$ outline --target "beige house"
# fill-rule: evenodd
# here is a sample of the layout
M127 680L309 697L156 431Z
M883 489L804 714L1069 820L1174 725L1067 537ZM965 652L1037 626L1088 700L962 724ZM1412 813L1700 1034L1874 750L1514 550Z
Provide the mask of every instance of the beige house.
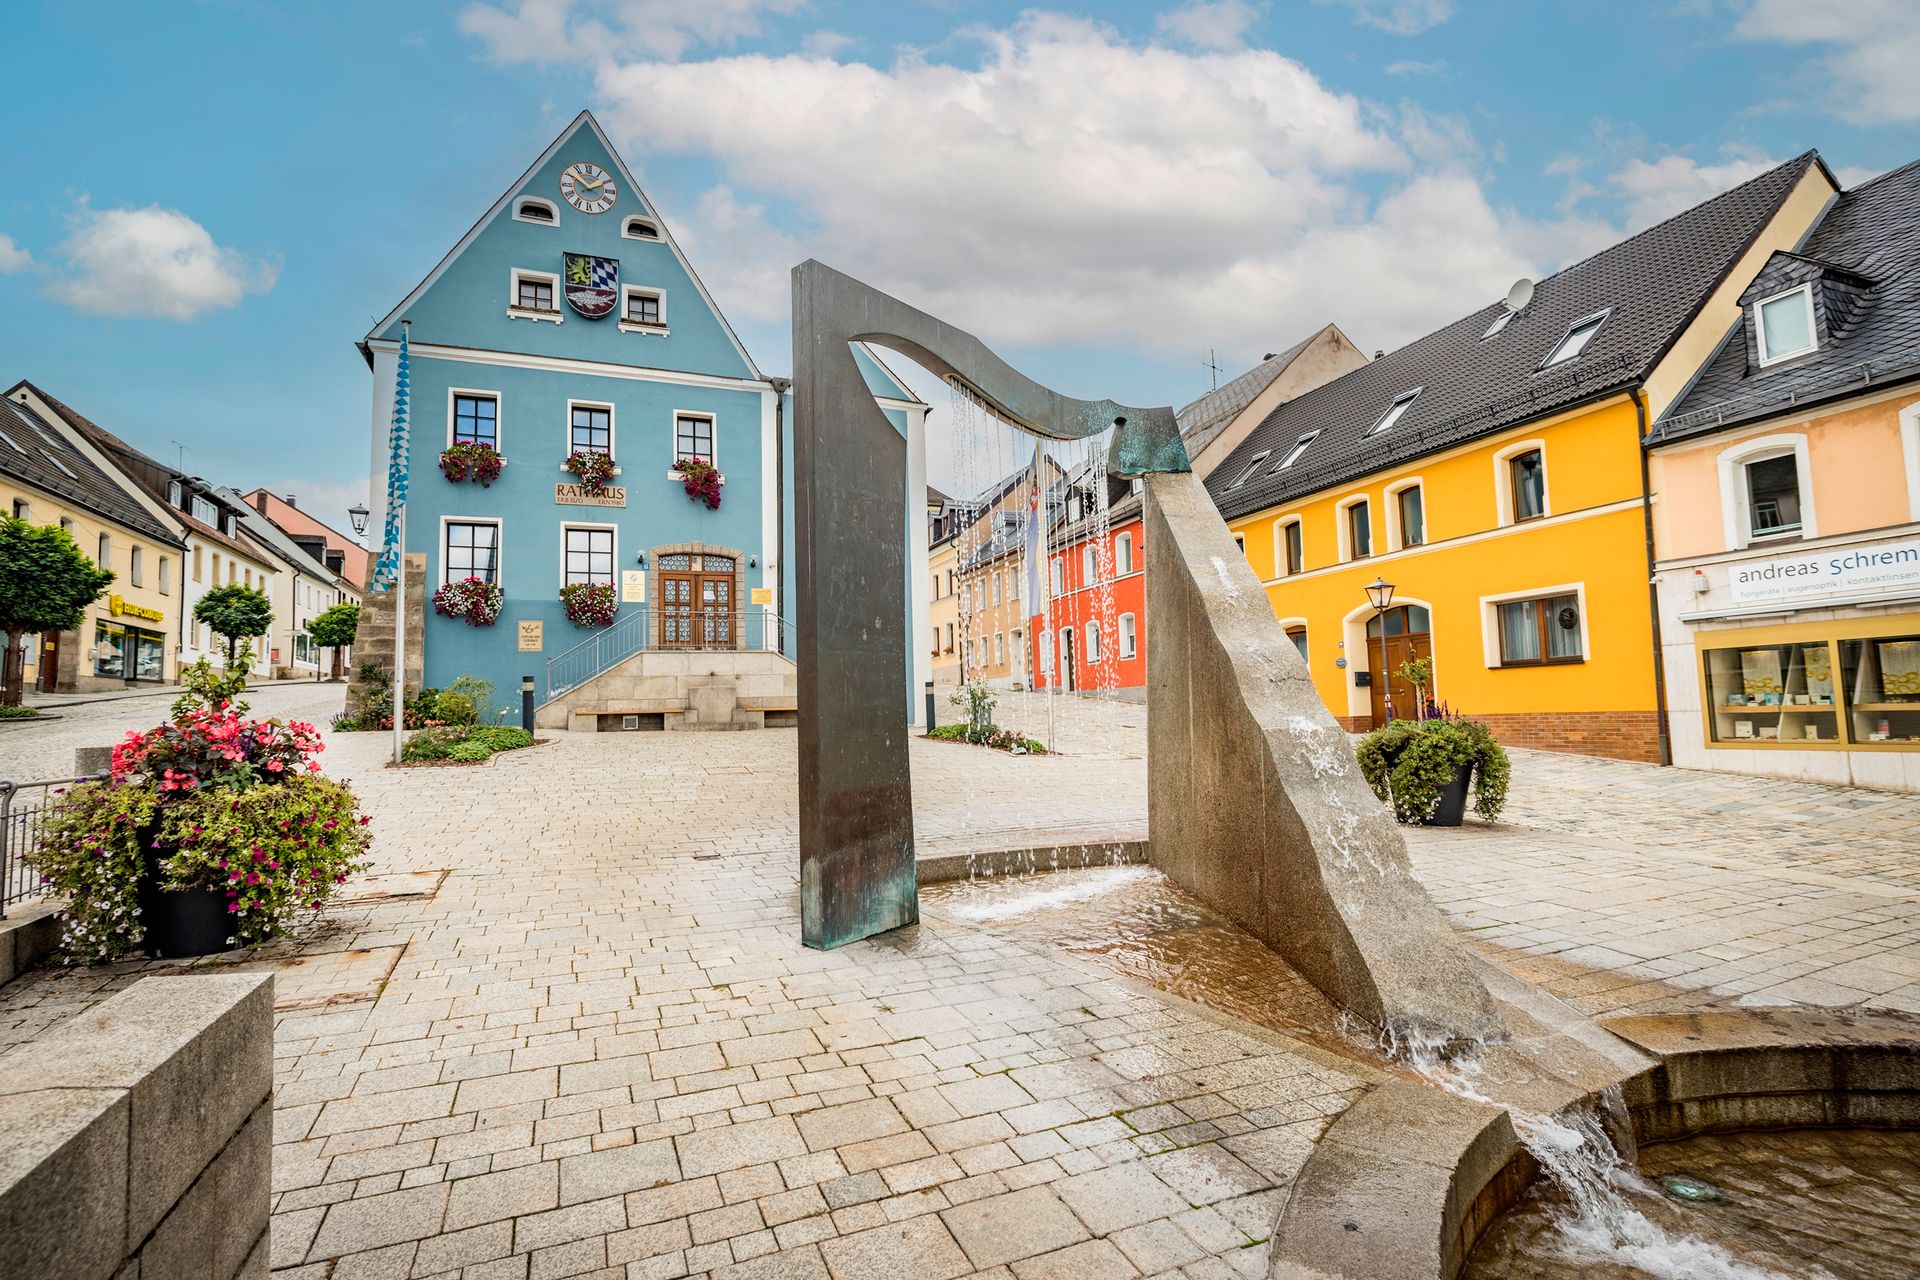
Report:
M933 677L936 687L952 686L961 682L958 542L964 507L929 485L927 491L930 596L929 601L929 638Z

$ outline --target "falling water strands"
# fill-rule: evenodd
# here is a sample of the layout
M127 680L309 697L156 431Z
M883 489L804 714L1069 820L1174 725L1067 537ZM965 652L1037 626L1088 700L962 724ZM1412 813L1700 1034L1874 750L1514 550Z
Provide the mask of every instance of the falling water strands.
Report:
M1723 1247L1694 1235L1672 1232L1633 1204L1635 1196L1658 1202L1663 1192L1637 1171L1623 1095L1617 1084L1601 1092L1598 1106L1577 1108L1550 1115L1528 1112L1488 1097L1483 1044L1475 1043L1450 1052L1445 1039L1402 1029L1380 1035L1377 1046L1440 1088L1473 1101L1505 1105L1518 1138L1568 1204L1553 1219L1568 1259L1585 1265L1609 1264L1630 1268L1659 1280L1796 1280L1772 1270L1741 1261ZM1614 1132L1630 1145L1624 1154L1615 1144ZM1827 1273L1818 1271L1799 1280L1818 1280Z

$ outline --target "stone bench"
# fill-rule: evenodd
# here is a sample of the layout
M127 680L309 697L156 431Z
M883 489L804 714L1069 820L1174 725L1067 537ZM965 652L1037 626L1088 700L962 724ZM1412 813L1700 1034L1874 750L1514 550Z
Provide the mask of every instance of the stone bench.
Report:
M0 1057L0 1274L40 1280L109 1280L118 1275L266 1280L271 1177L273 1000L270 974L149 977Z

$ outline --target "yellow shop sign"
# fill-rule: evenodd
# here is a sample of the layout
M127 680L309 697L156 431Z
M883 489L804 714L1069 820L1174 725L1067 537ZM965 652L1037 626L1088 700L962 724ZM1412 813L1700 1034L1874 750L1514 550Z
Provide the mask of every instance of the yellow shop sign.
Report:
M162 611L127 601L120 595L114 594L109 597L109 612L114 616L131 616L159 622L165 618Z

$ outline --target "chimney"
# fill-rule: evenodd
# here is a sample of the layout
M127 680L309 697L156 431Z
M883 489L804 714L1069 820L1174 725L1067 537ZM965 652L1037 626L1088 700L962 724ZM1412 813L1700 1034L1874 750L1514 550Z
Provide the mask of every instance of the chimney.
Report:
M1373 358L1374 360L1378 360L1384 357L1384 349L1376 349Z
M291 494L283 495L283 501L291 508L297 509L297 502L295 496Z

